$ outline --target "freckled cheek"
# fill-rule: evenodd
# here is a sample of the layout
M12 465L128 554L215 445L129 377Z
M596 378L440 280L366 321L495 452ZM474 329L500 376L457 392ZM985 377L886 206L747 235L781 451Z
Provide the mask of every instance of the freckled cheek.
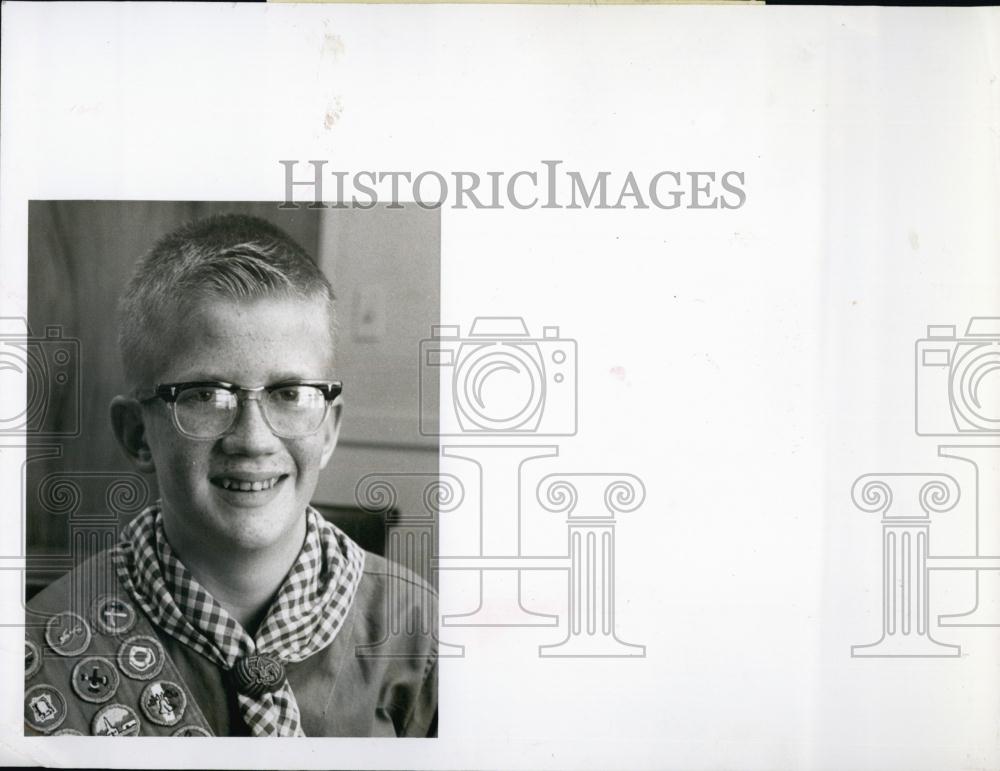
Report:
M165 480L176 490L182 490L193 493L207 488L210 465L208 453L197 447L175 447L171 453L167 454L165 461L157 464L158 478Z
M291 455L294 462L296 477L296 484L300 485L314 483L318 478L322 456L322 447L318 445L308 445L299 447L291 451Z

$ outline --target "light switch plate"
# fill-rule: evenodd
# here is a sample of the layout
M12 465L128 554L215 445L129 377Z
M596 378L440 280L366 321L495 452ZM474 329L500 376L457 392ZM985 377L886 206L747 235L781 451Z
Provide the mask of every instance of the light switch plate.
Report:
M378 342L385 336L385 296L384 287L379 284L373 284L356 290L354 298L352 321L353 340L360 342Z

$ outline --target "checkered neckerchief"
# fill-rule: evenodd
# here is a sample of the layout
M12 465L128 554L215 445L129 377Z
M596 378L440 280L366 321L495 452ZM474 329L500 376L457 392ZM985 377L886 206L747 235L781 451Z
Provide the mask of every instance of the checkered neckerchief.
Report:
M352 604L365 562L363 550L310 507L307 511L307 533L302 549L253 639L194 578L175 555L165 537L158 504L147 508L129 523L113 553L117 574L131 595L155 623L180 642L192 648L229 671L239 658L257 653L273 655L285 662L299 662L326 648L336 636ZM255 736L304 736L297 701L287 682L279 690L254 698L238 693L240 713Z

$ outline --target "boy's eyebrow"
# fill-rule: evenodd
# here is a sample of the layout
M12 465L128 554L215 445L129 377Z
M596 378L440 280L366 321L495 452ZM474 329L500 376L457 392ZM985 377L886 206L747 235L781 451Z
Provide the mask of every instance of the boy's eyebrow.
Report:
M232 383L239 386L249 387L266 386L289 381L310 380L325 380L326 376L321 373L315 376L308 376L300 373L282 372L268 377L267 382L256 384L234 383L232 379L213 372L196 371L192 374L188 374L169 381L174 383L197 382L209 382Z
M177 383L186 382L208 382L212 381L219 382L231 382L229 379L212 372L196 371L186 373L169 381Z

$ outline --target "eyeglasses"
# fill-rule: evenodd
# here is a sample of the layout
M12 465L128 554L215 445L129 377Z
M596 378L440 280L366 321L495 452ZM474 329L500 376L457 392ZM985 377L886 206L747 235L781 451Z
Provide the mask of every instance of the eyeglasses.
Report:
M237 421L242 402L252 400L259 401L265 423L275 435L282 438L300 438L311 434L319 429L328 414L329 406L342 392L343 387L341 381L287 381L267 386L246 388L229 383L213 381L158 384L149 395L135 394L140 401L146 402L159 398L167 402L175 429L183 435L198 439L218 439L230 431Z

